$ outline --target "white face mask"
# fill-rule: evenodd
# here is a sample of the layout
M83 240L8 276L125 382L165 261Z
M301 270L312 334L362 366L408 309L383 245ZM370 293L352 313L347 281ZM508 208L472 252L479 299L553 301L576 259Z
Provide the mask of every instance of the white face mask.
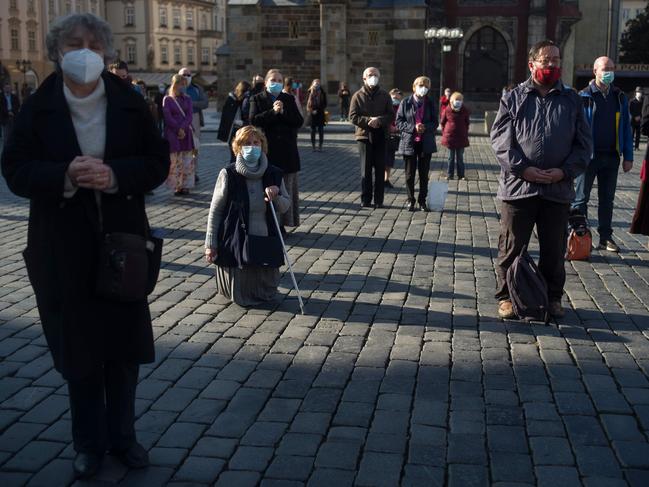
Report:
M191 84L192 80L192 76L190 75L183 75L183 76L186 81L188 87Z
M428 88L424 86L417 86L415 92L418 97L425 97L428 92Z
M445 92L444 95L448 98L450 98L451 92Z
M458 110L462 107L463 101L459 100L454 100L452 104L453 104L453 108L458 109Z
M635 97L637 100L641 100L643 95L641 94L643 93L637 92L635 93Z
M367 77L366 82L369 87L376 87L379 83L379 77L375 75L370 75L372 76Z
M98 80L105 67L104 60L100 55L89 49L86 48L67 52L62 56L61 67L63 73L76 83L84 85L94 82Z

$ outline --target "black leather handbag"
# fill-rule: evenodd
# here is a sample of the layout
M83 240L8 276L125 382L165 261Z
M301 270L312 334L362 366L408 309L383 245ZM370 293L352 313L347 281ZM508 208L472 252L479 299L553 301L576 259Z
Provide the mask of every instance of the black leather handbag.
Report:
M278 236L259 236L247 234L244 241L243 252L243 260L244 264L265 267L280 268L284 263L284 254L282 244Z
M158 278L161 262L163 239L152 234L145 216L147 237L128 233L104 233L102 220L100 216L100 242L96 284L96 295L109 300L121 302L134 302L144 300L154 289Z

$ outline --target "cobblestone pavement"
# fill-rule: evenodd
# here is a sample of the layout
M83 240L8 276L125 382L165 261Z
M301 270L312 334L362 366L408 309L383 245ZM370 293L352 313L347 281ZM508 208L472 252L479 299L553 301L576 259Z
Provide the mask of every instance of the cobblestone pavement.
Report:
M308 312L301 316L288 274L283 276L278 302L264 309L244 309L216 297L213 272L202 260L204 228L213 182L228 156L213 134L205 132L199 191L178 199L159 189L150 199L151 222L166 233L163 270L152 301L158 361L142 367L137 406L139 440L150 450L152 467L130 472L109 456L96 482L136 486L215 484L219 486L429 486L433 485L649 486L649 276L647 239L626 234L637 194L639 163L630 175L620 176L614 221L620 255L595 252L592 261L568 264L567 303L570 312L557 326L532 325L496 319L494 261L498 237L497 166L486 138L476 138L466 154L469 182L452 182L443 213L407 213L402 164L395 171L395 189L387 193L385 210L359 209L359 171L355 144L348 132L327 136L325 153L311 153L306 137L300 136L304 164L301 176L303 224L289 236L290 253ZM65 384L52 366L20 255L25 243L27 205L0 185L0 485L72 485L70 425ZM434 156L432 179L441 177L445 150Z

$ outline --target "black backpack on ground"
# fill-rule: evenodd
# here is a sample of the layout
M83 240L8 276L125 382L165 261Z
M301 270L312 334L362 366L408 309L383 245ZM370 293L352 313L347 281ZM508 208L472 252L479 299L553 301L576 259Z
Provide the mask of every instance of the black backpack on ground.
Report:
M527 321L541 321L547 324L549 320L548 308L549 304L547 283L541 274L536 264L527 251L527 246L524 246L521 251L507 271L506 280L513 309L519 319Z

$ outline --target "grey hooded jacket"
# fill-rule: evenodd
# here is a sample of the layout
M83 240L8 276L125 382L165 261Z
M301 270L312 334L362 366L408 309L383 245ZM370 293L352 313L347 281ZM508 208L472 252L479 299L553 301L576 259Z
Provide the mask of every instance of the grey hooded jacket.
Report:
M575 198L573 179L585 171L593 148L591 130L585 117L581 99L573 89L558 82L545 97L541 97L530 78L503 96L500 102L500 107L491 131L491 143L501 167L499 179L498 199L509 201L537 196L555 202L568 203ZM523 180L522 173L529 167L537 167L541 169L561 168L565 175L564 180L551 184L539 184Z

